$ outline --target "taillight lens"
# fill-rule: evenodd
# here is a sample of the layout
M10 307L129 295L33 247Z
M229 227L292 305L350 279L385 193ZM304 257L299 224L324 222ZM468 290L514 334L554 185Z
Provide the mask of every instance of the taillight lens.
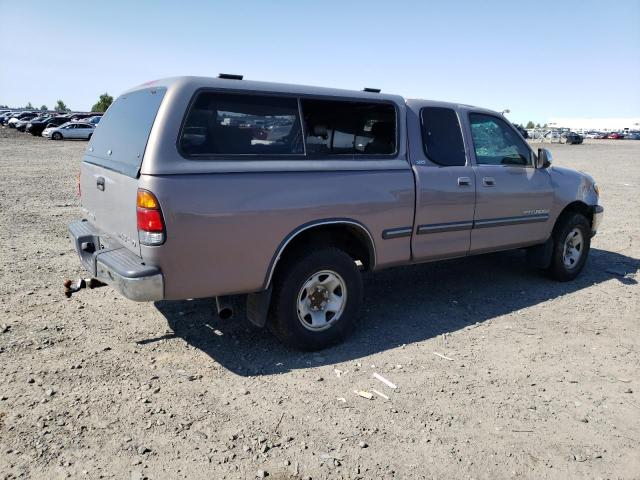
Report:
M146 245L159 245L165 242L165 227L159 203L154 194L146 190L138 189L137 196L137 221L138 235L140 243Z

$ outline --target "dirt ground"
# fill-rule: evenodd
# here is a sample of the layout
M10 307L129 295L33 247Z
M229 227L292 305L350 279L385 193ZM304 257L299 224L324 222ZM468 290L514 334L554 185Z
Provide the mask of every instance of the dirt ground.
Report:
M359 329L345 344L312 355L285 349L268 332L253 328L242 318L224 322L216 318L211 300L137 304L123 298L108 287L64 298L61 281L83 273L66 233L66 224L80 216L75 177L86 142L53 142L0 127L0 309L0 478L252 479L261 476L275 479L506 478L640 478L640 291L637 273L640 262L640 141L595 141L580 146L552 145L555 164L587 171L598 179L606 212L601 231L593 240L591 255L582 276L570 283L554 283L526 266L521 251L384 271L366 276L365 307ZM362 398L353 391L375 389L389 397ZM375 371L399 386L393 390L371 376Z

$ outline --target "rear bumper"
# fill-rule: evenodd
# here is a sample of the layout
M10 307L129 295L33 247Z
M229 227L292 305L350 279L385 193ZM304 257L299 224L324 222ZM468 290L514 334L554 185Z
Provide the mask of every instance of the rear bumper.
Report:
M601 205L596 205L592 207L593 211L592 230L592 236L594 236L597 232L600 225L602 221L604 213L604 209Z
M114 242L110 237L102 237L98 230L85 220L73 222L68 226L71 240L85 269L95 278L115 288L125 297L135 301L151 301L162 300L164 296L164 280L161 272L157 266L145 265L142 259L124 247ZM104 246L110 243L114 245Z

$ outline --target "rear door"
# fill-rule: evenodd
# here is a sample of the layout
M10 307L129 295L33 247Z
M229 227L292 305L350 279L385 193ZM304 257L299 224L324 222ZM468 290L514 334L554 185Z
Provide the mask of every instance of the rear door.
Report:
M86 124L78 124L77 129L78 134L78 138L87 139L92 130L90 126Z
M140 254L137 231L136 204L139 171L143 159L147 141L165 92L164 88L151 88L130 92L119 97L109 108L93 134L83 160L81 170L81 199L83 212L88 220L107 236L115 239L136 254Z
M411 156L416 182L416 205L414 234L412 238L413 259L418 262L466 255L469 250L475 203L475 184L473 170L466 152L458 114L454 108L409 101L410 113L409 122L410 126Z
M477 188L477 196L474 223L471 239L471 252L474 253L511 248L544 241L549 230L547 223L553 200L553 190L550 176L547 169L536 169L533 153L527 144L509 123L498 116L483 112L469 112L469 127L475 155L475 177Z

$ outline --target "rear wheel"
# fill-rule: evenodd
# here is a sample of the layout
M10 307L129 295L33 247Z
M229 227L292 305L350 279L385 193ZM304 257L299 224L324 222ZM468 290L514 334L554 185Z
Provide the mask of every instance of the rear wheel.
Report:
M590 249L590 233L591 228L589 220L583 214L570 212L559 219L559 222L553 234L553 251L550 265L548 271L552 278L561 281L566 281L573 280L580 272L584 266Z
M57 140L61 140L63 138L62 134L58 132L54 132L52 135L52 139Z
M279 271L274 283L274 289L269 326L272 332L285 344L303 350L318 350L339 342L349 334L355 325L362 301L362 277L353 259L342 250L335 248L323 248L319 250L297 253L288 258Z

